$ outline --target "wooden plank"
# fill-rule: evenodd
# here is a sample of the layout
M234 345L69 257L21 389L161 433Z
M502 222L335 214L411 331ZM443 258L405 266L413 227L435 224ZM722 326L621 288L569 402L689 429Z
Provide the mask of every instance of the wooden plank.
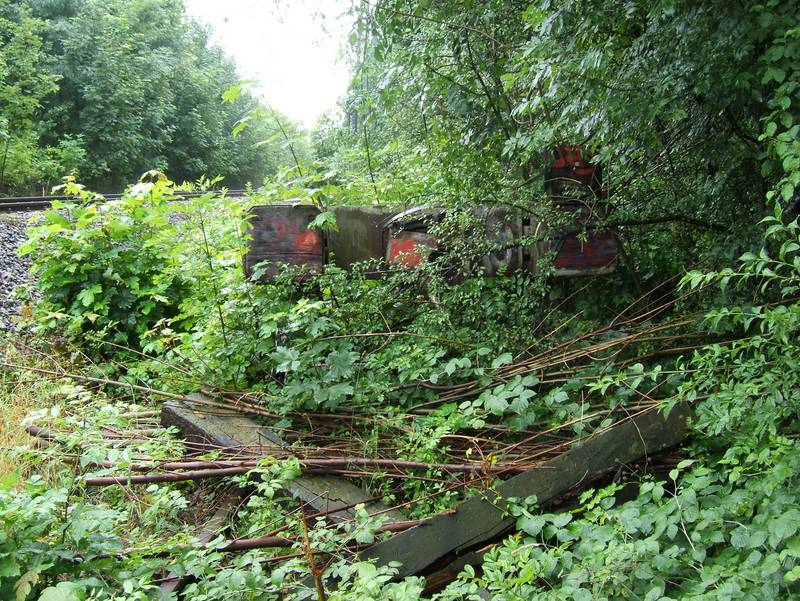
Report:
M572 449L536 468L511 478L483 497L474 497L460 504L452 514L437 516L417 527L398 534L359 553L359 560L375 560L380 564L396 561L402 564L397 575L398 579L422 572L449 554L462 553L513 528L516 520L504 514L510 497L524 498L535 494L540 503L545 503L564 493L593 475L636 460L678 444L685 436L688 411L685 406L677 406L665 420L661 412L650 411L593 437Z
M234 412L227 413L216 409L211 409L181 401L167 401L162 408L161 421L164 426L176 426L187 441L215 445L230 453L240 455L244 454L263 456L275 452L276 447L289 448L277 433L247 417ZM390 522L406 520L404 514L398 510L388 510L388 506L376 501L369 501L372 497L365 491L346 479L340 477L320 475L302 475L287 484L287 491L294 497L309 505L318 512L330 512L330 519L339 522L353 519L355 513L354 504L364 502L368 512L384 511ZM211 400L198 394L191 397ZM349 506L339 511L335 508Z

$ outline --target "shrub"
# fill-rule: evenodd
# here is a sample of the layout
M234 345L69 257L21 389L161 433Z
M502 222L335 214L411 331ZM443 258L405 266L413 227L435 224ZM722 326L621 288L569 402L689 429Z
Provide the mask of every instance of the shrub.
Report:
M178 258L168 241L175 238L176 230L169 220L173 190L171 183L162 176L158 181L138 184L132 187L118 200L106 201L87 192L70 180L66 186L66 193L79 195L81 201L56 203L28 233L29 238L19 251L32 256L32 271L38 277L42 300L35 309L35 317L44 329L62 331L71 337L91 333L118 344L139 348L143 335L158 322L176 315L179 302L188 288L178 269Z

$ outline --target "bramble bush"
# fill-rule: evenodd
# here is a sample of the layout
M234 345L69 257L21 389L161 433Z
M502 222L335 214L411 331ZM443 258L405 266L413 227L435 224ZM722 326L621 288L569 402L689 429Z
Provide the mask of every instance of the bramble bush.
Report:
M158 172L149 172L117 200L106 200L87 191L70 177L62 190L67 194L78 196L78 201L56 202L28 231L28 239L20 249L21 254L30 256L42 298L34 307L34 316L43 331L64 333L74 340L93 344L108 342L115 344L102 349L106 355L125 347L150 352L160 350L159 341L164 333L186 331L218 303L222 276L237 273L232 268L244 250L242 205L211 192L181 202L175 193L180 189ZM199 180L202 187L209 187L218 181Z
M187 293L188 286L178 269L178 258L164 242L169 237L175 238L176 228L169 221L172 188L164 178L151 183L141 183L134 186L119 200L105 201L94 196L72 181L65 184L64 193L80 195L81 201L57 203L42 216L42 222L29 229L28 239L19 251L32 257L32 271L37 277L43 300L34 307L36 316L43 329L63 331L74 338L91 334L121 345L139 347L146 332L161 320L175 317L180 299Z

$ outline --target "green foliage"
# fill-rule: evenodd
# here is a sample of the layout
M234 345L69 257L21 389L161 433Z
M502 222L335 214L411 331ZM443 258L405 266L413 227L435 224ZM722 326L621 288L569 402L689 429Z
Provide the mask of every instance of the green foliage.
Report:
M768 250L743 256L739 269L705 274L692 271L683 280L687 287L715 281L725 289L733 279L742 286L757 282L756 290L764 293L773 288L779 302L776 306L753 305L712 311L706 317L712 325L740 332L744 337L731 343L710 345L698 352L682 367L693 376L681 385L673 401L689 401L694 407L695 458L681 462L665 482L649 480L642 483L636 498L616 506L612 491L584 495L585 504L571 514L540 514L524 504L513 509L521 533L488 554L481 576L469 570L443 595L444 599L471 598L481 587L510 599L623 599L634 595L644 599L752 598L789 597L796 593L799 551L796 534L800 526L800 488L797 481L797 419L800 408L796 391L800 379L795 342L799 326L795 315L800 307L792 298L800 273L792 259L799 230L796 222L784 225L778 217L768 219L766 239L776 247L779 259L772 259ZM638 367L639 378L658 377ZM594 386L609 386L616 380L607 378Z
M22 426L33 424L61 430L60 443L39 449L24 447L3 449L3 459L13 466L32 465L40 472L26 479L24 475L11 472L0 484L0 598L18 601L76 599L107 599L125 593L127 599L143 599L158 587L152 582L158 572L169 564L169 560L126 550L133 546L167 550L190 539L182 517L189 502L182 492L174 487L151 485L137 491L135 504L120 489L91 493L81 483L84 474L101 474L107 471L96 467L98 461L110 461L121 466L128 465L143 454L156 458L179 455L184 448L164 429L127 446L108 438L109 429L125 430L134 426L127 412L149 408L124 396L115 398L65 380L50 381L14 370L4 370L0 402L6 410L13 407L16 398L36 390L40 408L27 417ZM13 379L17 380L13 392L6 384ZM9 349L4 349L4 360L11 359Z
M339 569L336 574L342 578L342 585L328 597L332 601L378 601L391 599L393 601L412 601L419 599L424 587L424 578L410 578L398 583L390 583L396 571L393 566L387 566L377 567L373 564L364 562L355 562Z
M29 231L29 237L19 251L33 257L32 271L37 275L42 299L35 307L35 316L43 330L64 332L73 338L85 337L96 342L106 342L151 353L162 353L176 336L209 318L209 311L214 311L224 328L223 291L241 290L245 282L239 268L244 250L244 204L209 192L178 203L174 192L178 189L159 172L145 174L156 181L143 181L129 188L121 199L109 201L96 197L71 180L65 186L66 192L82 196L82 201L57 203ZM201 180L200 185L207 187L216 182ZM114 347L105 347L104 354L116 352Z
M575 431L586 432L579 419L586 408L572 399L577 393L602 395L607 402L625 404L633 389L660 390L694 406L692 458L673 471L667 480L645 479L633 501L615 500L619 486L584 495L581 505L568 513L539 513L532 498L512 508L520 532L487 554L481 574L468 570L439 596L440 600L474 598L480 587L511 599L606 598L760 598L793 594L797 570L796 532L800 526L800 493L796 481L797 360L794 345L797 329L795 293L800 272L794 258L800 245L797 223L783 224L780 210L767 221L766 246L762 252L745 254L738 268L711 273L691 272L683 279L687 288L718 283L723 292L764 302L709 312L706 320L715 330L738 334L735 341L707 346L681 362L678 371L639 363L589 379L543 389L533 376L509 378L456 405L450 404L417 421L397 442L399 456L433 463L447 458L446 436L496 420L521 430L531 425L576 421ZM415 285L406 271L379 282L331 268L314 281L294 279L290 271L268 285L243 282L236 263L241 241L235 226L215 223L212 195L185 210L183 238L196 256L184 255L182 269L194 292L183 297L181 318L192 326L170 339L165 331L153 349L169 361L205 351L206 368L222 382L237 377L266 392L265 401L279 412L301 407L322 410L359 406L390 418L395 406L424 400L397 387L397 382L492 381L486 376L512 361L517 348L506 350L489 334L502 323L500 307L495 323L480 325L476 316L462 315L486 282ZM186 553L180 569L199 578L189 589L198 598L218 599L234 586L244 594L275 595L305 571L300 561L269 572L249 553L218 569L223 557L212 549ZM344 579L339 592L347 598L414 598L420 594L417 580L390 584L391 569L337 562L330 570ZM254 536L265 523L286 521L276 509L277 489L297 472L297 465L271 461L259 471L264 478L242 513L242 534ZM339 531L318 527L311 535L316 549L329 550L347 540L368 541L376 525L367 523ZM149 524L170 524L183 499L167 491L151 493L152 514L142 514ZM420 517L443 510L458 497L448 494L433 502L418 502L411 514ZM411 481L402 485L402 494L423 499L443 484ZM433 288L440 294L435 307L413 301ZM497 302L507 302L514 288L498 283ZM469 342L476 337L499 344L477 347ZM391 419L383 419L376 429L391 427Z
M147 169L160 169L177 181L193 181L204 175L224 175L229 186L242 188L249 182L257 184L292 162L291 153L272 140L275 124L258 122L235 139L230 133L244 114L261 109L255 97L246 91L230 102L223 103L223 93L238 80L234 63L210 40L208 31L187 17L183 3L166 0L50 2L46 0L26 0L17 3L6 0L0 4L0 109L0 193L45 192L63 176L72 173L94 189L116 192ZM299 137L297 126L273 112L286 130Z
M617 225L627 256L608 287L612 291L637 287L641 292L680 271L686 263L724 266L759 242L757 223L765 210L765 192L776 189L778 201L797 211L794 166L796 162L796 3L705 5L690 2L622 3L612 0L555 3L545 0L520 4L455 0L435 4L413 0L383 0L357 4L350 53L355 66L342 123L321 122L313 138L319 157L334 167L344 186L375 202L451 205L504 204L518 207L551 227L558 220L540 185L546 149L555 144L578 143L597 152L596 160L603 165L604 198L591 200L595 220Z
M684 385L684 393L690 398L708 396L714 401L701 403L697 412L697 424L709 436L708 447L736 444L735 448L754 448L789 427L800 409L795 392L798 366L795 342L800 325L800 305L792 300L800 282L800 260L796 259L799 238L797 220L784 225L777 210L776 216L764 220L770 224L766 229L765 241L778 250L774 259L766 247L759 254L747 253L742 256L739 269L707 274L689 273L684 278L685 285L695 285L702 280L716 282L725 289L732 281L739 287L754 287L755 303L718 309L707 314L707 321L712 327L722 330L741 332L742 338L727 345L712 345L695 354L692 360L701 375ZM757 303L760 296L762 301L778 299L768 304ZM753 412L754 402L759 409Z
M684 462L682 475L676 469L670 482L643 481L635 499L618 505L606 494L575 511L581 516L575 520L570 513L536 515L523 511L516 523L522 532L488 553L481 576L468 569L463 581L451 586L441 599L471 599L479 587L509 599L622 599L636 597L643 599L725 599L789 598L795 591L793 572L800 556L796 534L800 525L800 489L795 475L798 467L795 443L783 439L755 457L737 457L747 463L746 473L738 480L729 479L725 462L714 468L699 466L686 470L691 461Z
M159 322L176 315L175 302L186 294L187 284L178 272L177 258L164 243L166 237L175 237L176 230L168 221L171 186L168 181L160 179L154 183L142 183L133 187L118 201L98 202L74 183L67 183L66 191L83 195L83 202L60 203L44 214L43 223L30 229L28 241L21 247L21 254L35 253L32 270L38 277L43 299L37 310L41 325L49 329L61 328L71 335L93 333L117 344L139 347L146 332Z
M0 192L24 189L46 182L52 175L52 170L56 166L67 171L78 167L80 162L80 149L69 149L76 141L65 139L62 143L49 147L41 146L38 141L43 129L40 120L43 114L43 104L57 89L58 76L47 69L47 49L41 37L44 24L41 20L32 17L26 7L4 0L0 5Z
M544 513L532 497L509 506L519 532L487 552L481 572L468 568L436 599L479 599L483 588L499 599L757 599L797 597L800 517L798 446L800 227L797 223L797 3L713 4L600 0L553 2L379 0L357 4L351 50L355 68L342 123L322 122L315 135L316 162L305 156L290 125L268 108L249 105L244 85L223 76L217 95L237 137L284 145L283 164L253 201L302 200L324 209L313 226L325 232L336 227L328 206L343 202L430 203L454 208L433 229L448 246L418 270L395 269L380 280L368 278L369 264L346 271L330 266L313 279L288 269L269 283L246 282L240 270L247 205L208 194L179 205L171 203L172 186L164 181L134 186L119 203L86 198L48 213L28 244L45 298L35 311L44 328L64 328L85 346L98 338L134 347L152 357L105 349L115 359L126 358L129 376L175 390L194 390L198 383L249 391L296 429L295 411L353 413L367 424L358 432L333 420L326 437L358 437L367 454L381 454L388 438L397 457L431 463L447 461L456 445L487 426L514 441L546 433L584 435L611 424L633 399L660 399L662 411L684 402L693 410L685 459L672 468L584 494L574 508ZM179 131L195 130L212 104L192 76L182 83L198 94L178 95L169 75L181 57L195 77L206 38L184 20L178 4L154 2L152 16L139 4L76 2L65 6L75 21L47 17L49 3L29 1L46 24L25 22L54 47L54 57L82 84L65 105L73 115L82 98L98 97L58 159L82 161L81 149L104 146L102 160L116 161L116 140L96 132L102 114L124 133L126 161L174 167L173 155L162 151ZM145 488L146 507L132 515L118 491L98 499L74 491L75 472L61 475L56 487L0 495L5 523L20 522L24 536L0 539L0 557L12 564L3 594L112 598L120 587L132 599L146 594L158 562L136 558L103 563L108 548L135 540L153 544L155 532L182 533L181 512L189 504L180 487ZM551 227L563 224L539 184L545 148L568 141L592 148L605 169L606 198L589 204L599 220L617 227L624 243L619 272L603 282L548 283L545 274L483 278L476 260L491 250L464 207L509 204ZM219 551L220 539L169 557L176 572L194 577L184 597L290 599L312 596L305 557L273 563L271 552L255 551L231 558ZM299 473L298 462L268 460L239 483L258 479L241 511L235 534L253 537L276 525L303 538L303 523L282 508L282 487ZM391 582L395 568L334 559L325 574L341 579L332 599L417 599L423 592L421 579ZM451 507L461 497L444 474L432 468L395 486L378 477L363 479L370 491L411 505L411 517L425 517ZM373 542L380 522L359 507L354 524L313 523L306 543L318 553L337 554L343 544ZM569 350L624 340L623 350L592 354L582 368L564 351L564 372L506 369L573 338ZM624 309L644 306L653 320L666 318L657 307L685 293L679 308L706 314L697 324L682 319L639 341ZM132 459L106 444L72 441L82 470L108 457L124 464ZM94 179L110 182L123 168L87 156ZM688 348L676 361L658 353L662 336ZM151 18L172 18L181 34L167 40ZM643 291L687 269L680 286ZM147 120L124 109L129 101L151 106ZM187 146L200 166L215 164L201 149ZM97 78L120 60L127 66L105 82ZM40 100L24 109L34 115L48 94L42 85ZM86 569L65 560L89 553ZM439 387L454 385L458 394L442 399ZM77 405L87 391L65 392Z

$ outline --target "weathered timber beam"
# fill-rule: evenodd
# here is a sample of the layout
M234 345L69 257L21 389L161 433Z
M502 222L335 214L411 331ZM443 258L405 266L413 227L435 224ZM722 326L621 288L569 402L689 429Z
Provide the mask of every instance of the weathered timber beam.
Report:
M524 498L535 494L539 503L546 503L599 473L604 472L618 465L629 463L678 444L685 437L688 409L683 405L675 407L667 418L655 410L648 411L583 441L580 445L552 459L542 463L540 467L510 478L495 490L463 502L451 514L438 516L426 521L425 526L410 529L359 553L359 560L376 560L379 565L395 561L402 563L396 578L402 578L422 572L449 554L460 554L513 528L515 520L506 513L509 497Z
M200 403L196 405L181 400L170 400L162 406L161 421L163 425L176 427L188 441L211 445L238 455L264 456L275 452L276 447L289 448L277 433L234 411L227 413L217 410L212 413ZM353 519L355 514L354 506L362 501L370 512L383 512L391 522L400 522L406 519L403 513L398 510L391 510L383 504L374 500L367 492L342 477L319 475L301 475L287 484L286 489L291 495L320 512L326 512L335 523ZM208 400L202 394L190 395L201 402ZM337 512L337 507L343 508Z

